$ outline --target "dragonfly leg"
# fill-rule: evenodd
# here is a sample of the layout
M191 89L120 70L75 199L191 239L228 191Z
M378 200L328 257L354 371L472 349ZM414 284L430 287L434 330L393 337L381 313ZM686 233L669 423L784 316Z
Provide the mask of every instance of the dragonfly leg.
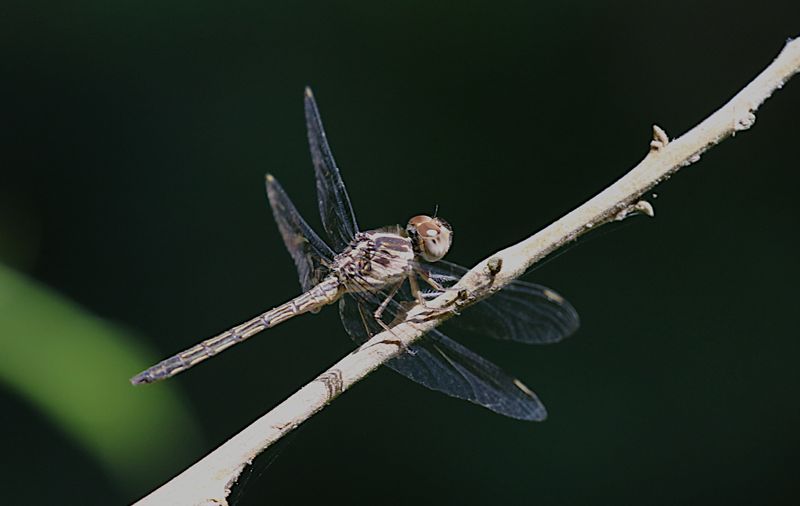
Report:
M376 318L376 322L382 327L384 331L387 331L393 334L395 334L394 333L390 327L384 322L379 318ZM387 343L398 344L399 346L399 341L392 340L390 341L384 340L383 342Z
M431 298L437 297L443 293L446 292L458 291L458 289L451 287L447 287L441 284L432 277L429 274L426 270L418 267L415 271L426 284L433 288L435 292L423 293L423 297L427 296Z
M399 338L393 339L385 339L380 343L385 344L391 344L396 346L404 352L412 355L416 355L416 352L403 343ZM396 336L392 328L387 325L386 323L379 319L375 319L384 330L389 332Z
M443 292L447 289L428 275L428 274L425 270L420 268L416 271L423 281L424 281L435 290L439 292Z
M429 312L428 317L434 317L441 313L451 312L457 315L458 313L455 308L456 303L461 297L461 295L447 303L444 307L436 308L429 307L425 298L425 294L420 290L419 285L414 274L409 277L409 283L412 291L420 305L426 308ZM433 295L437 296L444 292L455 290L452 288L448 288L441 285L420 269L415 272L429 285L440 293Z
M398 283L391 289L389 293L385 299L375 311L373 315L376 321L383 326L385 330L388 330L381 318L384 311L388 305L394 297L402 284L403 283Z
M402 350L409 352L408 348L402 342L399 338L395 339L385 339L380 342L382 344L391 344L396 346ZM379 317L375 317L375 322L385 331L387 331L396 336L392 328ZM358 309L362 322L366 328L368 328L366 315L364 313L364 308L359 304ZM393 291L392 295L388 297L382 306L388 305L388 301L390 301L395 293L403 283L399 283ZM373 337L373 333L369 331L369 338ZM396 319L394 323L399 323Z
M413 273L408 276L409 283L412 294L416 299L418 303L424 307L428 307L421 291L415 275Z

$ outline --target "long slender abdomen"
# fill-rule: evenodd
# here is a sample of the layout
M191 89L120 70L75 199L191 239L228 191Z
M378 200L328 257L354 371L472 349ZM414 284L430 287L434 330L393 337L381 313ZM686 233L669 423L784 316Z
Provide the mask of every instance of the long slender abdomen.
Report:
M308 291L286 303L262 314L227 331L206 340L163 361L131 378L131 384L151 383L171 377L266 329L270 328L292 317L311 311L316 311L338 299L340 295L340 284L337 278L332 277L326 279Z

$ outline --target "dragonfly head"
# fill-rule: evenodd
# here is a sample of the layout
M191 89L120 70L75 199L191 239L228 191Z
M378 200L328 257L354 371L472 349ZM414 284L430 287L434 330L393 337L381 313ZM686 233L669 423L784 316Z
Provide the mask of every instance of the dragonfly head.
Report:
M436 217L431 217L424 215L419 215L410 219L406 227L406 231L411 239L414 247L415 253L422 257L425 261L434 262L442 259L451 247L453 236L452 227L443 219Z

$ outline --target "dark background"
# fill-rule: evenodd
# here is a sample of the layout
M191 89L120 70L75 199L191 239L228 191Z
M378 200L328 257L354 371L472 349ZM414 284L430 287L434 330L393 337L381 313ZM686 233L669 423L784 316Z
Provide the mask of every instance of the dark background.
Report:
M310 222L319 228L302 111L302 89L312 85L362 229L397 223L436 206L457 231L450 260L469 265L543 227L614 181L646 155L653 122L676 138L721 105L773 60L788 37L800 35L800 4L759 2L617 2L604 6L591 2L346 2L14 2L4 4L0 32L2 107L0 259L54 297L61 297L134 336L127 341L147 351L128 368L108 373L109 382L127 393L127 378L141 368L297 294L298 281L269 211L263 188L264 172L274 173ZM379 370L313 419L273 457L258 460L237 504L409 504L796 504L800 421L797 313L797 146L800 129L800 82L791 82L760 109L754 129L728 140L656 190L654 221L638 218L622 229L580 245L527 277L566 295L583 316L580 332L560 345L539 348L464 338L464 342L528 382L546 403L551 417L542 424L519 422L421 388L388 370ZM144 413L154 424L137 448L149 465L115 473L60 426L60 422L8 381L2 389L3 498L10 504L119 504L141 497L278 403L352 348L333 309L287 323L163 385L136 389L139 398L166 392L190 414L172 433L198 433L192 443L167 437L157 411ZM76 345L58 357L92 374L91 350ZM0 321L0 343L21 343L36 350L39 335L11 332ZM84 392L97 406L82 412L88 420L103 414L106 394Z

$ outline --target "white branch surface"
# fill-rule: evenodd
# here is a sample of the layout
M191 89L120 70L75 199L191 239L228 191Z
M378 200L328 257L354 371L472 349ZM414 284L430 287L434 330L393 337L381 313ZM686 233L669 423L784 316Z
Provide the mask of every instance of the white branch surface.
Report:
M704 151L726 138L751 127L755 120L755 110L800 69L800 39L788 42L776 60L723 107L679 138L670 141L662 129L656 126L648 155L623 177L582 205L534 235L489 257L475 266L449 291L430 302L429 306L462 308L490 295L526 272L536 262L595 227L637 211L652 215L652 206L639 198L680 169L697 161ZM398 340L408 345L453 315L447 311L421 322L414 322L425 311L418 306L410 311L405 322L393 327L392 332L382 332L330 368L207 456L137 503L141 505L225 505L231 488L244 468L261 452L323 408L335 398L382 364L402 352Z

